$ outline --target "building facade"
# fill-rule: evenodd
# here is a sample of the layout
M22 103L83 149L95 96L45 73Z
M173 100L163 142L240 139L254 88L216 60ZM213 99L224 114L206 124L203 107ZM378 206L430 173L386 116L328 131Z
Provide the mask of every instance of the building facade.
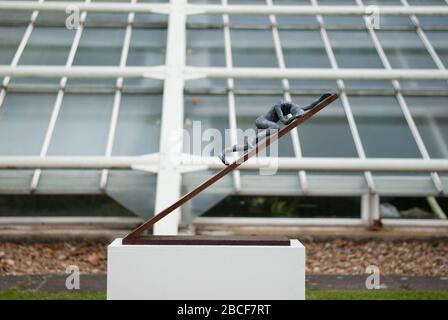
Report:
M136 215L146 219L169 205L222 168L215 149L206 149L211 141L220 145L242 142L237 130L254 128L254 119L280 99L291 100L303 105L325 92L338 92L340 99L279 142L270 153L226 177L172 215L157 224L154 231L159 234L176 234L179 224L188 224L198 216L225 217L224 222L238 217L261 223L329 225L369 225L380 219L391 225L446 225L448 172L448 5L446 1L388 0L300 0L135 1L77 1L0 1L0 196L2 216ZM274 163L278 171L273 175L259 174L265 163Z

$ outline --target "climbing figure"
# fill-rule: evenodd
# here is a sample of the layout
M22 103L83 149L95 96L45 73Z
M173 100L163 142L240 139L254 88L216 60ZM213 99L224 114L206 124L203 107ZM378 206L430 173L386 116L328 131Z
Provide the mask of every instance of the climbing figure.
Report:
M303 108L292 102L284 101L282 100L270 108L267 113L257 118L255 122L257 129L257 133L255 139L250 143L247 139L243 145L236 145L224 149L218 157L226 165L230 165L226 160L226 154L231 152L246 151L255 147L256 144L264 138L274 133L281 128L277 123L279 121L285 125L289 124L296 119L304 115L306 111L311 109L327 98L331 96L331 93L326 93L316 100Z

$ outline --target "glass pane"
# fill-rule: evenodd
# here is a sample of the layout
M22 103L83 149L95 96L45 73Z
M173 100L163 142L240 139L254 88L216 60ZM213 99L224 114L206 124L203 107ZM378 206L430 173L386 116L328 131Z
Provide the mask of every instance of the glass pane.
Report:
M127 65L132 66L147 66L160 65L164 64L165 60L166 35L166 31L161 29L133 29L132 36L127 61Z
M224 36L222 30L187 30L187 54L186 61L188 65L199 66L225 66L224 45Z
M230 23L231 27L244 26L266 26L270 25L270 21L268 17L269 16L249 15L230 15L229 20L230 18ZM252 0L250 4L254 4Z
M0 155L39 155L45 135L56 96L52 94L30 94L8 93L0 110Z
M392 68L437 68L415 31L389 31L377 30L378 37L391 64Z
M21 40L25 31L25 27L0 27L0 64L5 65L10 64Z
M182 215L181 224L186 225L192 222L194 218L201 215L221 201L232 192L232 175L227 175L215 183L195 197L183 205L181 208ZM195 172L183 174L182 179L182 194L186 194L218 172L210 169L206 171Z
M85 28L81 37L78 49L75 56L73 65L106 66L113 65L118 66L120 61L125 29L99 28ZM69 79L68 85L77 84L82 84L92 86L105 85L109 85L113 86L115 83L115 79Z
M406 97L406 101L410 109L426 147L431 157L438 158L448 158L448 97L432 97L429 99L426 97L410 97Z
M417 16L420 24L423 28L434 27L444 27L448 26L448 20L446 17L442 16Z
M152 173L127 170L113 170L109 172L108 184L106 190L107 194L125 208L131 211L135 214L144 219L149 219L154 215L156 187L157 175Z
M62 66L66 64L68 56L75 33L75 31L64 28L55 27L55 28L36 27L31 34L29 40L19 61L19 65L55 65ZM58 84L60 79L56 78L40 78L19 77L15 78L12 78L11 84L34 84L38 85L47 84Z
M184 152L197 155L210 156L217 156L223 148L226 141L230 141L226 133L229 127L228 122L228 113L227 96L185 95L185 117L184 128L189 134L184 136Z
M125 29L97 28L85 28L82 35L77 52L75 56L74 65L119 65Z
M321 95L324 92L333 92L337 91L337 86L336 81L332 80L307 80L309 79L302 80L290 79L289 82L291 90L297 92L302 92L302 90L304 94L309 94L313 93L317 96Z
M17 25L18 24L22 26L25 26L29 24L31 15L32 15L32 11L27 11L7 10L1 10L0 13L0 21L1 21L3 25L9 25L13 24Z
M168 15L158 14L137 13L135 15L134 22L134 26L141 26L145 25L145 26L157 24L164 27L165 28L167 27L168 19ZM156 1L160 3L162 1Z
M105 151L109 127L114 96L103 94L66 94L64 98L54 132L53 137L48 150L48 155L104 155Z
M275 53L271 30L231 30L231 39L232 45L233 63L235 67L277 67L278 65L277 59ZM251 38L251 42L247 40Z
M201 28L207 27L222 28L223 26L223 17L220 15L189 15L187 18L187 27L188 29L192 28L193 29L198 27Z
M374 46L367 32L365 31L328 31L328 35L339 67L342 68L384 68ZM350 38L350 42L346 40Z
M34 29L18 64L25 65L65 65L75 33L75 31L64 28L48 28L40 27Z
M438 31L434 30L436 31L425 31L425 33L439 57L441 59L445 66L448 66L448 31Z
M388 97L370 96L360 97L350 96L349 100L367 157L379 157L388 158L392 157L407 158L420 158L421 156L406 121L398 104L394 97Z
M382 69L383 65L367 31L327 31L328 36L333 49L337 64L341 68L377 68ZM392 89L391 82L389 81L358 81L348 80L344 82L348 90L349 89ZM346 39L351 39L351 41L346 41Z
M277 90L277 92L281 92L282 88L282 84L281 80L273 79L234 79L234 86L236 90L250 90L251 93L255 93L260 90L262 91L271 90Z
M71 9L67 14L64 9L64 11L39 11L38 17L37 18L35 24L39 26L52 26L65 27L67 18L74 13ZM59 0L45 0L45 2L54 2ZM71 16L69 20L71 23L73 20L73 16Z
M315 30L295 30L293 31L280 31L280 36L286 67L291 68L330 68L330 66L319 31Z
M140 155L152 153L160 151L159 150L161 111L162 97L157 95L124 94L122 97L113 150L113 155L121 156L134 155Z
M356 151L345 114L340 99L321 111L311 119L298 127L303 156L306 157L357 157ZM304 106L313 101L317 97L305 96L299 97L295 96L292 101Z

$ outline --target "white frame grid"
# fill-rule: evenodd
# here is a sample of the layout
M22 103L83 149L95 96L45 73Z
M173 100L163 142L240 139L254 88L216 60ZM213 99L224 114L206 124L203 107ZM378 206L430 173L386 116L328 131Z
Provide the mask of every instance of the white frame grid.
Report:
M380 15L409 16L418 35L438 69L393 69L374 30L365 26L383 64L384 69L355 69L339 68L328 38L322 15L345 15L362 16L367 24L366 7L361 0L356 0L356 6L320 6L316 0L310 0L311 6L275 6L272 0L266 0L266 5L230 5L224 0L219 5L199 4L190 4L185 0L172 0L168 3L139 3L135 0L120 2L48 2L40 0L34 2L24 1L0 1L0 10L11 10L34 11L10 66L0 65L0 76L4 76L0 97L0 109L8 91L11 77L61 77L59 87L44 141L39 156L0 156L0 169L35 169L30 187L31 193L37 189L42 169L102 169L100 189L105 191L108 181L108 169L130 169L151 171L158 173L155 212L160 211L180 197L183 172L222 168L219 160L212 158L203 158L200 165L188 162L189 156L182 153L181 143L173 148L170 135L171 131L183 128L184 96L185 81L193 79L210 78L226 79L231 142L236 143L236 119L234 79L246 78L257 79L278 79L282 81L282 91L285 99L291 99L289 79L300 79L336 80L343 107L358 156L358 158L303 158L298 134L296 129L291 134L295 158L278 158L278 170L297 170L303 193L307 193L308 187L307 170L321 170L335 172L363 172L369 191L362 196L361 224L366 225L379 218L379 198L371 172L431 172L431 179L438 193L445 196L447 191L437 172L448 172L448 159L431 159L400 88L400 80L448 80L448 71L425 34L417 16L448 16L448 6L410 6L406 0L401 0L402 6L380 6ZM114 100L105 153L103 157L63 157L47 156L47 152L62 103L68 78L116 78ZM396 98L423 159L370 159L366 156L347 95L344 80L391 80ZM124 78L151 78L164 80L160 146L159 153L145 156L125 157L111 156L120 108ZM81 10L81 26L76 33L65 66L19 66L18 62L32 33L39 11L59 12L74 4ZM105 12L128 13L127 22L119 66L72 66L83 30L85 20L88 12ZM278 68L238 68L233 66L229 14L256 15L265 15L269 18ZM318 27L331 68L286 68L277 23L276 15L308 15L317 17ZM199 67L187 66L185 62L186 46L187 16L199 14L212 15L222 15L224 36L225 67ZM155 13L168 15L167 51L165 65L150 67L126 67L135 13ZM180 215L178 210L171 218L156 225L155 234L176 234ZM236 193L241 191L241 175L237 170L233 175L233 186ZM252 160L239 169L259 169L260 165ZM318 219L318 225L339 225L332 219ZM412 225L438 224L438 221L412 221ZM179 159L178 165L171 165L167 159L174 157ZM396 224L405 225L405 221Z

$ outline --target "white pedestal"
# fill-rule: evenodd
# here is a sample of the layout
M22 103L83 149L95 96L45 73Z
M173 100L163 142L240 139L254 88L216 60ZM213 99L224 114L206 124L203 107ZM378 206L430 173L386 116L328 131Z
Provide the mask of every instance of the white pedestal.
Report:
M122 245L121 239L117 239L108 246L107 287L107 299L222 299L226 300L235 299L305 299L305 247L297 240L291 240L291 246L214 246L188 245Z

